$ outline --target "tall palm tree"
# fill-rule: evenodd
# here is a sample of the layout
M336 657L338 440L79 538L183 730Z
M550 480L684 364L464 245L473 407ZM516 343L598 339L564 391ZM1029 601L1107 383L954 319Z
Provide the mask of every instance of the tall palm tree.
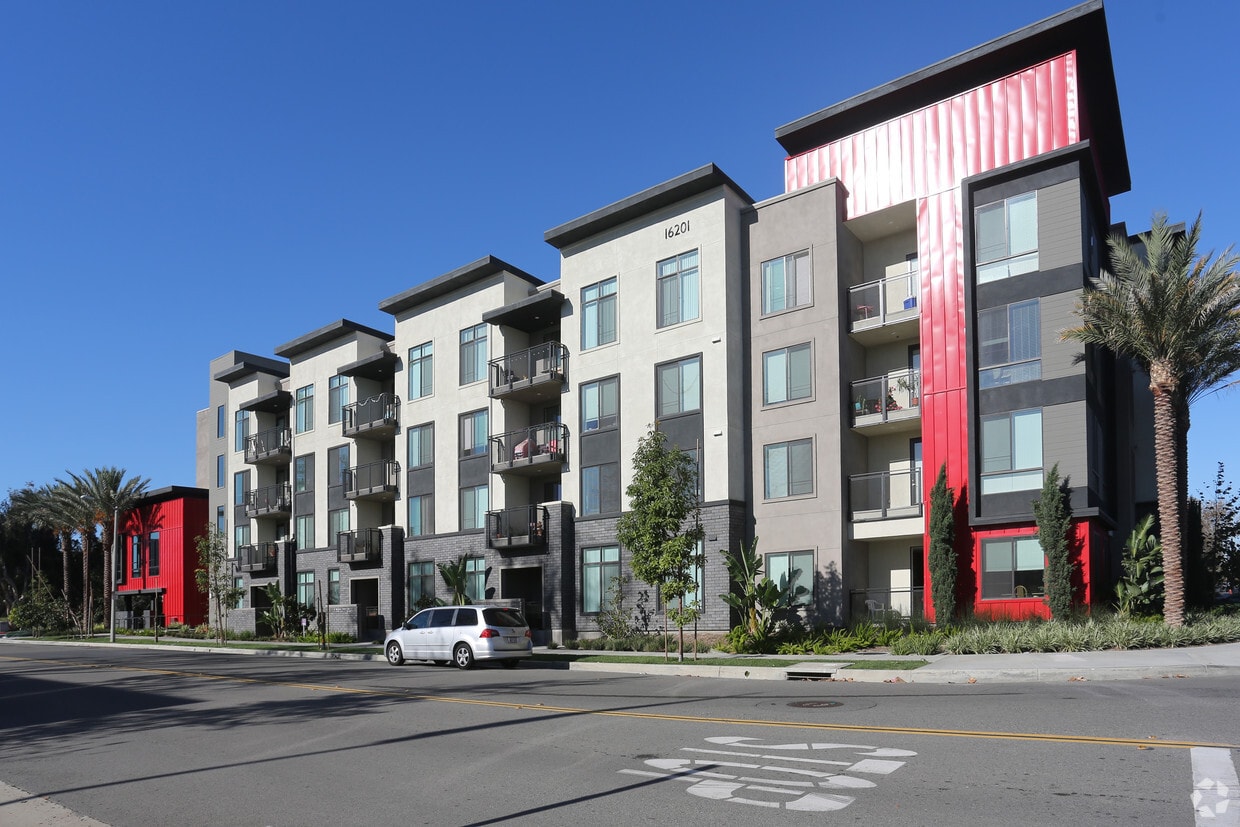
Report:
M1061 337L1105 348L1138 364L1149 375L1154 404L1155 458L1159 520L1162 533L1166 623L1173 626L1183 625L1184 609L1182 520L1187 488L1187 440L1189 403L1204 393L1218 388L1240 365L1240 282L1235 271L1240 259L1229 246L1217 259L1212 251L1200 257L1196 250L1201 230L1200 214L1186 233L1168 225L1165 214L1155 214L1152 229L1140 236L1143 252L1122 235L1112 235L1108 240L1112 273L1103 273L1078 303L1075 312L1081 324L1061 331Z
M86 500L84 491L78 486L58 479L49 489L51 498L66 524L79 533L81 542L83 578L82 585L82 634L89 634L93 627L92 592L90 577L90 553L96 530L95 513L93 506Z
M112 546L116 515L124 516L146 492L150 480L140 477L127 478L125 469L113 467L102 467L85 471L80 475L70 474L74 484L87 504L93 509L93 521L102 527L102 537L104 576L104 606L111 606L113 586L116 578Z

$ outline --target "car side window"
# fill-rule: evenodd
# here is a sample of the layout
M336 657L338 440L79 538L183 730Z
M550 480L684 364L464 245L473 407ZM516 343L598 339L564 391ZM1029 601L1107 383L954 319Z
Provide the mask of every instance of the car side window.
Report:
M407 624L407 629L423 629L428 627L431 612L421 612L413 617Z
M456 610L452 608L442 608L433 610L429 627L442 627L452 625L452 618L453 614Z
M477 626L477 613L475 609L467 609L463 608L457 610L455 622L455 626L460 627Z

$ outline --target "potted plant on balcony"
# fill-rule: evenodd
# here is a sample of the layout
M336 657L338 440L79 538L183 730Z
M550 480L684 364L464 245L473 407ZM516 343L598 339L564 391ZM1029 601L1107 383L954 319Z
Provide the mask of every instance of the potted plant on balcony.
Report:
M910 408L919 407L919 379L910 374L905 374L896 379L895 384L896 388L908 394Z

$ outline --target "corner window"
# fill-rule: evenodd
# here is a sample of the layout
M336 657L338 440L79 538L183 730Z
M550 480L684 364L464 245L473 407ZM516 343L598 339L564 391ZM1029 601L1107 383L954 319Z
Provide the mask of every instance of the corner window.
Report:
M409 349L406 370L408 374L408 399L415 399L429 396L433 391L434 362L433 357L433 345L431 341Z
M344 407L349 404L349 377L340 375L329 378L329 392L328 405L329 425L342 421Z
M488 429L488 410L481 410L465 414L460 417L460 457L465 458L487 453Z
M1040 489L1043 481L1042 464L1042 411L1037 409L981 417L981 495Z
M604 546L582 549L582 612L590 614L597 614L602 610L611 591L612 581L620 578L620 555L618 546Z
M591 515L603 513L611 513L620 511L619 463L607 463L599 465L583 467L581 473L581 506L583 515Z
M810 271L808 250L761 263L762 315L780 312L785 310L808 305L812 302L812 280Z
M809 605L813 604L814 564L812 551L795 551L797 552L775 553L766 555L766 576L776 583L787 596L787 605L794 606Z
M771 444L764 446L765 499L775 499L813 493L813 450L812 439L807 439Z
M407 428L407 466L410 470L427 466L433 464L434 456L433 431L434 426L431 422Z
M408 607L410 611L419 610L435 605L435 598L436 580L435 576L436 570L434 562L430 561L417 561L409 564L408 589Z
M581 433L617 426L618 418L618 376L582 384L581 389Z
M314 387L312 383L296 390L295 399L295 427L298 434L313 430L314 426Z
M582 351L616 341L617 337L617 277L611 278L583 288L581 303L581 343Z
M1044 582L1045 556L1036 536L988 539L982 540L982 599L1008 599L1041 597L1045 595Z
M487 326L485 322L465 329L460 332L460 355L459 380L461 385L469 384L480 381L487 376Z
M1001 307L985 309L978 313L978 346L979 388L989 388L1040 379L1040 309L1038 300L1034 299Z
M979 207L975 210L976 254L976 279L979 284L995 281L1035 271L1038 267L1038 229L1036 192L1029 192Z
M763 394L764 404L773 404L809 398L812 394L812 365L810 344L806 343L763 353Z
M246 447L246 442L249 435L250 417L250 411L239 410L235 412L234 435L234 451L244 451Z
M489 490L487 484L465 487L460 490L460 530L467 530L482 529L485 525L486 512L489 506Z
M661 417L700 410L701 406L701 363L700 356L657 367L657 415Z
M660 328L700 318L699 297L699 253L695 250L658 262L657 267L657 324Z

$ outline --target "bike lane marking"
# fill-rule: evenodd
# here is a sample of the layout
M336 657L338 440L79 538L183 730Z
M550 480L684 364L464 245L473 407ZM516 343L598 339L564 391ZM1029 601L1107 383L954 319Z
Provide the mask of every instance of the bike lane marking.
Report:
M1197 747L1190 750L1192 766L1193 788L1191 798L1197 827L1240 827L1240 785L1231 750L1227 749Z

